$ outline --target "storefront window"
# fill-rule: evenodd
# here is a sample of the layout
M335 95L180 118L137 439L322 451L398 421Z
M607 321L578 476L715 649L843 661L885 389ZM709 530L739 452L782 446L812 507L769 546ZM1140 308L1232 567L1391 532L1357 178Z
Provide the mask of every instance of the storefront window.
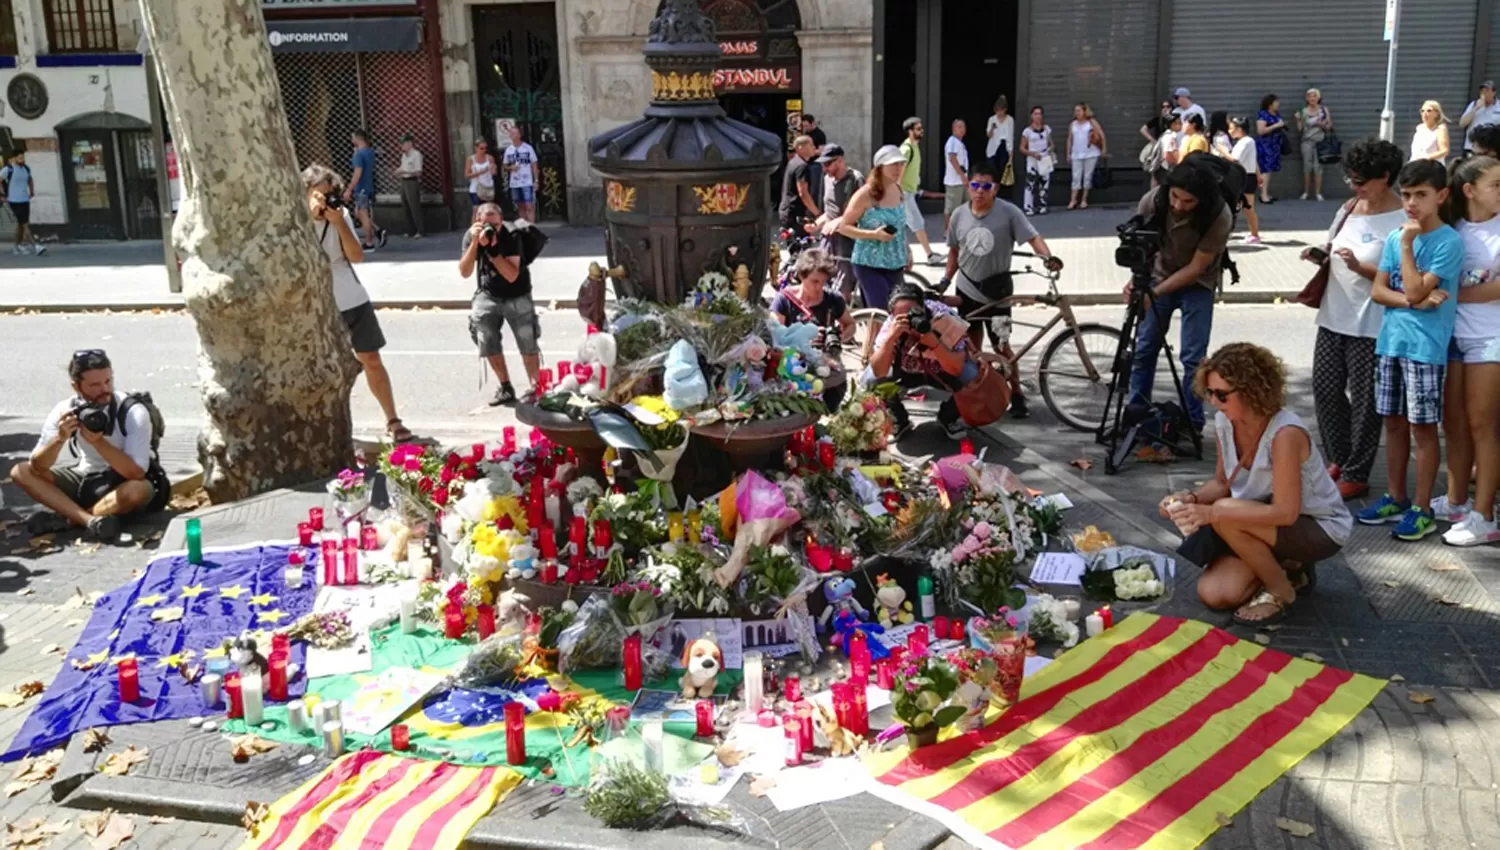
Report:
M71 149L71 157L78 208L84 210L108 210L111 206L105 145L95 141L80 139L73 142Z

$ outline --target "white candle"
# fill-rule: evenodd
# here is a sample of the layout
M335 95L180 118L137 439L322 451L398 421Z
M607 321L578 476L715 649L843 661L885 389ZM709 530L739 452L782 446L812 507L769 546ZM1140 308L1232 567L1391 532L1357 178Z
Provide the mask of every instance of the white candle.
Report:
M303 567L299 565L294 566L288 566L285 571L285 586L289 589L296 589L302 587L303 575Z
M1068 598L1061 601L1066 615L1070 622L1075 622L1081 610L1081 604L1078 599Z
M326 706L325 702L319 702L314 705L313 709L312 720L313 728L321 732L322 728L328 721Z
M433 563L431 557L418 557L409 560L411 572L411 577L420 581L425 581L432 578Z
M400 625L402 634L413 634L416 630L416 601L414 597L407 596L400 599Z
M257 726L263 722L263 683L260 676L253 673L242 677L241 686L244 720L247 726Z
M203 700L206 706L212 706L219 703L222 680L220 675L212 673L206 673L200 680L200 687Z
M1096 613L1088 616L1085 621L1087 637L1091 637L1101 634L1104 630L1104 622L1101 616Z
M295 700L287 703L288 721L291 730L301 733L308 731L308 722L304 702L300 700Z
M763 654L758 651L748 651L743 653L742 661L744 686L744 697L746 706L751 713L759 713L764 707L763 678Z
M342 724L337 721L327 721L321 728L324 753L330 758L336 758L343 753L344 743L344 734Z
M335 721L342 722L341 703L337 700L327 700L319 704L324 707L327 719L330 722Z
M561 520L561 502L560 498L556 493L552 493L544 497L545 515L549 524L554 530L560 526Z

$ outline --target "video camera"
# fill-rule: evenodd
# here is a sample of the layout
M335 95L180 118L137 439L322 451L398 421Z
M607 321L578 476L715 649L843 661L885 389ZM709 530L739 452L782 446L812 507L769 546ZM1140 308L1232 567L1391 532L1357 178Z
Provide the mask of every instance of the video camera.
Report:
M74 399L71 406L71 410L76 416L81 427L95 433L108 434L113 430L113 422L114 418L110 404L99 404L80 399Z
M1151 228L1149 220L1144 216L1137 215L1116 227L1120 242L1115 251L1115 261L1117 266L1130 269L1132 273L1141 276L1149 276L1155 258L1161 247L1163 234Z

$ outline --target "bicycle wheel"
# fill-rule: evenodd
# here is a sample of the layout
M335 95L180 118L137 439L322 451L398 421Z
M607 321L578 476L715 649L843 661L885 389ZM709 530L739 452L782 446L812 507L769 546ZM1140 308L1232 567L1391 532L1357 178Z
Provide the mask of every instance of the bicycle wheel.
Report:
M928 279L921 274L915 271L903 271L903 282L915 284L925 291L931 290L932 286Z
M1103 422L1106 401L1113 372L1113 362L1121 337L1119 329L1089 322L1065 330L1052 339L1041 358L1038 370L1040 390L1047 406L1061 422L1078 431L1095 433Z
M854 326L853 337L844 345L841 356L841 361L850 382L856 381L870 361L873 354L875 339L888 316L885 310L870 308L852 310L849 314Z

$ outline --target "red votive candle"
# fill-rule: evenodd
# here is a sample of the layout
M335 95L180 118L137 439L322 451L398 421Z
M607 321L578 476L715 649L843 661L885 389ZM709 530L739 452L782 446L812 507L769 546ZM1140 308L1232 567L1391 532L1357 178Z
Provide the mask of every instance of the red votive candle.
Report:
M315 531L320 531L324 530L324 510L320 507L311 507L308 513L308 525Z
M622 652L624 679L624 686L626 690L637 691L643 686L643 679L642 638L638 632L625 637L622 646Z
M934 633L941 638L948 636L951 631L949 618L942 615L935 615L932 621L932 628Z
M924 625L918 625L913 629L908 638L907 647L908 652L913 656L926 655L929 642L928 628Z
M227 696L226 700L228 707L227 716L232 719L243 718L243 700L241 682L241 674L237 672L230 672L225 675L223 681L223 689Z
M799 731L800 732L804 754L812 750L814 746L814 730L813 719L814 711L811 703L805 700L798 703L795 707L795 713L801 724Z
M547 368L543 368L538 371L536 382L539 394L546 391L553 384L553 373L551 369Z
M540 430L533 428L529 434L529 442L530 446L535 447L544 439L544 435Z
M298 523L298 541L300 546L305 547L311 547L313 544L313 536L314 530L309 522Z
M508 456L515 453L516 447L516 430L514 426L505 426L502 431L502 442L501 451L503 455Z
M323 577L323 584L328 585L335 585L339 584L337 571L338 561L338 544L336 540L330 538L322 541L321 548L321 570Z
M960 448L959 453L962 455L975 455L975 448L972 439L965 438L960 440Z
M815 451L815 447L817 443L816 430L815 426L809 425L802 431L801 438L801 450L805 456L811 457Z
M507 762L511 765L520 765L526 763L525 724L525 706L518 701L513 700L505 705L504 712L506 736Z
M569 535L569 542L574 545L575 550L581 550L586 543L587 535L587 518L580 516L573 516L570 522Z
M610 529L608 522L604 520L599 520L594 523L593 534L593 541L596 551L597 557L605 557L611 545L612 541Z
M539 571L539 577L541 582L545 584L555 584L558 579L559 566L554 557L544 561Z
M871 664L871 654L866 640L861 633L856 633L849 643L849 655L851 675L851 679L856 686L862 688L868 683Z
M966 634L966 630L965 625L962 619L956 619L952 622L950 635L953 640L961 642L965 640Z
M358 565L358 541L353 538L345 538L343 556L343 584L350 585L355 585L359 584Z
M391 727L391 741L393 750L404 751L410 749L409 729L407 725L403 724L396 724Z
M1110 606L1106 605L1098 609L1098 613L1102 620L1104 628L1107 629L1113 627L1113 615Z
M542 527L545 523L544 505L541 501L533 500L528 504L527 511L527 520L529 529L537 529Z
M854 567L854 559L852 551L845 549L839 549L832 555L832 566L835 571L842 572L850 572Z
M290 640L288 635L283 633L273 633L271 640L271 654L281 653L289 656L290 652Z
M712 698L698 701L695 708L696 714L696 733L698 737L710 738L714 736L714 703Z
M572 365L570 361L566 360L560 360L557 364L556 368L559 381L572 373Z
M476 463L481 460L486 456L484 443L480 442L472 445L471 450L471 460Z
M558 556L556 540L553 528L549 525L543 525L539 532L539 545L542 558L547 559L556 559Z
M126 658L117 663L117 673L119 696L122 703L136 703L140 698L138 664L134 658Z
M794 714L788 714L783 721L784 731L786 742L786 750L785 763L787 767L801 765L803 758L803 739L801 731L802 720Z
M819 464L825 469L831 470L834 467L836 454L834 445L830 442L820 442L818 445L818 452Z
M451 639L458 639L462 637L465 627L465 619L460 606L456 604L451 603L445 607L445 636Z
M869 717L866 686L859 683L853 683L851 687L851 700L850 719L852 726L851 731L858 735L865 735L869 733Z
M876 665L877 686L886 690L890 690L894 688L894 665L887 660Z
M278 701L285 701L288 696L288 659L286 654L273 652L268 661L268 676L269 682L268 695L271 700Z
M800 677L796 675L788 675L784 682L784 695L787 700L794 703L800 701L802 697L800 685Z
M496 628L495 610L492 606L486 605L482 605L477 607L477 621L478 633L481 640L487 638L495 632Z
M852 708L852 690L850 684L846 682L837 682L830 685L836 720L840 726L853 732L850 715Z
M367 551L375 551L379 549L379 534L377 528L371 524L365 524L361 530L361 548Z

